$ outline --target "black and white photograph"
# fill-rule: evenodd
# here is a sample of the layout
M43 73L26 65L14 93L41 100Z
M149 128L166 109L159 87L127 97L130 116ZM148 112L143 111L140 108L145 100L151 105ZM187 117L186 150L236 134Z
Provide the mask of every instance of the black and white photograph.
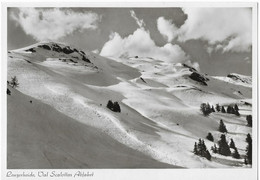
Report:
M197 3L176 4L171 3L143 4L115 4L102 3L94 4L80 3L68 5L60 3L52 4L7 3L1 8L6 30L2 27L2 34L6 39L2 44L2 53L5 69L2 75L2 106L2 144L2 178L7 179L43 178L48 179L64 178L81 179L100 178L103 171L109 170L113 172L124 171L130 180L133 171L144 170L142 179L145 179L145 174L154 173L153 177L146 179L172 179L169 177L156 177L156 172L162 174L187 173L200 170L197 179L202 179L205 170L229 173L228 178L232 177L228 171L233 172L235 179L256 179L258 159L257 74L257 24L256 20L257 3L220 5ZM240 176L241 170L246 175Z

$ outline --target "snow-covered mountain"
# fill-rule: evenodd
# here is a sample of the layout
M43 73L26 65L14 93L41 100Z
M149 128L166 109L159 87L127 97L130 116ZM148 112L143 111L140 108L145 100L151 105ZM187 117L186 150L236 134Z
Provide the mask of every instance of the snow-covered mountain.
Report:
M231 79L211 77L198 71L187 64L170 64L157 59L136 56L132 58L118 59L110 59L88 51L84 51L61 43L49 42L42 42L20 49L8 52L8 80L15 76L19 79L19 87L15 89L8 86L11 92L8 96L8 167L13 168L72 168L141 168L184 167L191 168L214 167L244 167L244 158L236 159L212 153L211 146L217 143L222 133L218 132L219 120L223 120L228 130L226 135L228 142L232 137L242 158L245 156L246 143L245 139L247 134L252 132L251 128L247 126L246 115L251 114L252 87L250 78L232 73L227 78ZM238 104L240 116L218 112L211 113L207 118L200 111L200 103L218 104L225 107L231 104ZM212 156L211 161L193 154L193 145L199 138L205 139L205 143ZM121 113L114 112L106 107L109 100L120 102ZM214 143L205 138L210 131L214 137Z

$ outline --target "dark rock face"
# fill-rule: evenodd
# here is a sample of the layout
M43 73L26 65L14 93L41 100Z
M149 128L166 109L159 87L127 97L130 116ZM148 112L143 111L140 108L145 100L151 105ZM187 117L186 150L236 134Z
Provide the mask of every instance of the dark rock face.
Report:
M90 60L84 56L82 58L83 61L90 63Z
M80 53L85 55L85 52L81 51L80 52Z
M69 48L71 47L67 46L62 49L62 50L65 54L69 54L74 52L75 51Z
M198 82L202 85L208 86L207 85L206 81L210 80L209 79L196 72L193 72L189 77L193 80Z
M62 51L62 48L56 44L53 44L52 49L53 51L60 52Z
M30 49L24 51L29 52L36 52L34 48L30 48Z
M196 72L198 71L194 68L184 63L182 65L187 68L190 68L188 69L192 72Z
M52 50L51 49L48 45L39 45L38 47L48 50Z

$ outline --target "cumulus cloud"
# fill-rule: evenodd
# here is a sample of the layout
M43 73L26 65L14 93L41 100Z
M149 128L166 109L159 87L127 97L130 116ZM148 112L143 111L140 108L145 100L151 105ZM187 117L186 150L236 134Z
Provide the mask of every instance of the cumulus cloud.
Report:
M145 24L143 20L144 19L141 19L137 18L137 17L134 11L132 10L130 10L130 13L132 17L133 17L137 24L140 28L145 26Z
M137 30L133 32L134 33L124 38L119 35L119 34L115 32L110 35L110 40L104 44L100 54L104 56L112 56L116 57L129 56L134 56L151 57L162 60L166 62L183 62L189 59L189 56L182 50L180 46L169 43L165 44L165 45L160 47L156 45L154 41L151 39L150 32L146 30L143 28L138 28Z
M95 13L89 12L83 12L85 13L70 11L72 10L64 10L57 8L50 9L42 8L44 9L28 8L19 8L18 14L11 13L11 18L17 22L23 29L26 34L31 35L35 39L40 41L45 40L55 40L73 33L75 30L82 31L87 29L91 29L93 30L97 28L97 24L100 20L101 17Z
M158 28L162 35L167 36L169 41L172 37L178 36L178 41L185 41L193 39L199 39L207 41L216 51L220 49L224 52L230 51L237 52L246 52L250 50L252 43L252 16L251 9L247 8L183 8L184 13L187 14L187 18L184 24L180 28L176 30L173 28L175 24L167 20L160 17L157 22ZM165 26L164 30L159 29L159 21L162 27L163 23ZM171 33L165 30L168 26L168 29L173 29Z
M168 42L171 42L177 35L177 33L176 33L178 29L173 23L171 20L168 20L163 17L159 17L157 20L157 27L160 33L166 38Z

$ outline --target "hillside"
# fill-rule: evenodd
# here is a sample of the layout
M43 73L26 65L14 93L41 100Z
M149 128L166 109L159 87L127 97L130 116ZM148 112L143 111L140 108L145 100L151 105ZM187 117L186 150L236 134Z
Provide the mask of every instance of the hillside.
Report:
M13 127L15 122L19 120L20 113L25 114L22 131L38 133L33 141L38 141L37 137L45 140L40 144L30 144L12 147L14 143L27 141L29 135L20 136L20 140L14 138L8 142L11 152L25 158L29 148L36 159L41 157L36 152L45 152L45 147L49 147L49 134L54 140L53 151L50 152L51 159L58 159L54 167L89 167L96 168L133 167L137 168L148 167L174 167L197 168L206 167L211 168L244 167L244 158L236 159L212 153L210 149L219 139L221 134L218 130L220 118L224 121L228 130L226 135L228 142L232 138L235 142L241 157L244 157L246 145L245 139L247 134L252 132L252 128L247 126L246 116L251 113L252 86L241 85L241 78L234 79L230 82L223 78L217 78L204 74L185 64L171 64L151 58L145 57L118 59L109 59L87 51L83 51L64 44L51 42L43 42L24 48L8 52L8 80L15 76L19 79L19 86L8 99L8 122ZM201 103L218 104L225 107L238 104L240 116L219 112L215 112L206 117L199 111ZM211 161L193 154L193 145L200 138L204 139L212 157ZM23 167L25 159L14 158L10 153L8 159L10 167L16 168ZM117 101L121 108L121 113L117 113L106 108L108 100ZM69 158L66 152L73 152L72 158L80 158L86 151L92 153L91 157L86 156L79 162ZM46 163L38 163L24 165L27 167L44 168L51 166ZM15 106L33 98L33 106L29 103L24 106ZM214 143L205 139L210 131L214 137ZM11 128L8 134L9 140L15 131ZM62 148L65 153L58 152L54 148ZM63 164L64 157L68 158L67 163ZM73 143L73 145L62 147L68 143ZM74 152L70 147L78 147ZM96 151L98 149L107 149L107 151ZM127 164L125 159L132 159ZM111 164L114 159L119 160ZM250 80L245 82L250 85ZM12 112L21 112L18 114Z

